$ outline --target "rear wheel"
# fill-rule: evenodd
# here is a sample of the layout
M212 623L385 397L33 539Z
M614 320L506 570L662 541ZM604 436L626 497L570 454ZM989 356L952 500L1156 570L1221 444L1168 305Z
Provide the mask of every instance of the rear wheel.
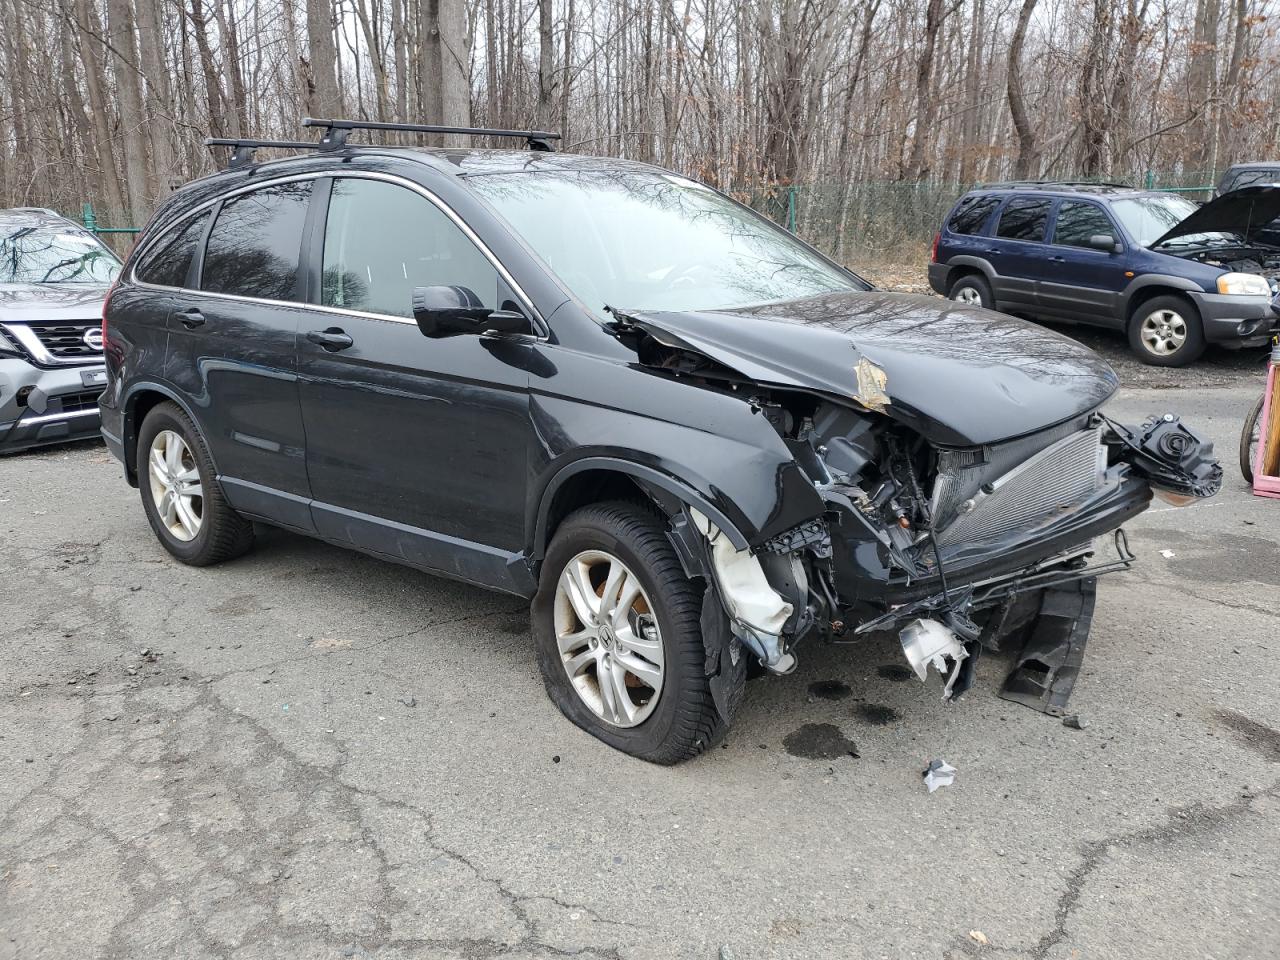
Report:
M1169 295L1157 297L1142 303L1134 313L1129 324L1129 338L1132 349L1144 363L1160 366L1179 367L1192 363L1204 353L1206 345L1200 315L1194 304L1182 297Z
M719 741L729 726L714 705L705 668L706 658L700 627L703 588L686 576L657 513L639 504L621 501L587 506L570 515L556 531L542 568L540 589L533 606L534 628L542 674L550 697L570 721L614 748L654 763L671 764L692 757ZM730 680L739 695L745 671Z
M235 512L225 500L216 481L216 473L202 435L178 405L164 401L148 412L141 426L137 447L137 471L140 493L146 515L160 543L178 560L194 566L209 565L244 554L253 544L253 524Z
M1261 414L1266 394L1260 396L1245 421L1240 438L1239 456L1240 470L1247 484L1252 484L1254 479L1253 466L1257 455L1257 451L1261 436Z
M994 301L990 286L985 277L977 274L969 274L961 277L953 283L948 293L949 298L957 302L972 306L979 306L993 309Z

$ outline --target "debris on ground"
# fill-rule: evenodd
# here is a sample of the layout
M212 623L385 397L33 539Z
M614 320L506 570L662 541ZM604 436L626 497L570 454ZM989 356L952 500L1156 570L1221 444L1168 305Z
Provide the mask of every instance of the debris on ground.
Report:
M1088 725L1088 720L1078 715L1073 714L1064 717L1062 721L1063 725L1071 729L1080 730L1084 730Z
M923 779L930 794L941 787L949 786L953 783L957 769L941 759L933 759L923 773Z
M971 930L969 933L969 938L980 945L989 945L989 940L983 932L979 930Z
M406 707L411 708L416 707L417 703L416 699L412 696L400 697L399 702Z
M1163 549L1159 552L1161 556L1166 559L1170 559L1175 557L1174 551L1167 549Z

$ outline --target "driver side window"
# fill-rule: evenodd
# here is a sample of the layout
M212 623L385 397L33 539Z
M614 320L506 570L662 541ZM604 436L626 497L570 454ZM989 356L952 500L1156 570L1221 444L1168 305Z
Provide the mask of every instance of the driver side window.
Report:
M499 275L491 263L446 214L420 194L395 184L364 178L336 178L333 182L325 228L321 298L322 305L412 319L411 297L414 287L442 285L465 286L474 293L482 305L496 310L499 306Z

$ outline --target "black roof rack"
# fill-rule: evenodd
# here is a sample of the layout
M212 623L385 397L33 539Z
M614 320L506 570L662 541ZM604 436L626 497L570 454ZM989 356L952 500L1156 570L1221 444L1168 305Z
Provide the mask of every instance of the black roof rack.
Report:
M228 164L228 169L235 169L252 164L257 148L321 149L323 145L319 142L223 138L206 138L203 143L207 146L227 146L233 148Z
M1029 189L1048 188L1085 189L1089 188L1114 189L1136 189L1132 184L1101 181L1040 180L1039 180L1012 180L979 185L983 189L1014 189L1025 188Z
M554 152L550 141L561 139L561 134L543 131L478 128L337 119L308 118L303 119L303 126L325 128L319 143L320 150L337 149L345 144L348 133L353 130L375 130L420 133L449 134L474 136L511 137L525 139L530 150L544 152Z

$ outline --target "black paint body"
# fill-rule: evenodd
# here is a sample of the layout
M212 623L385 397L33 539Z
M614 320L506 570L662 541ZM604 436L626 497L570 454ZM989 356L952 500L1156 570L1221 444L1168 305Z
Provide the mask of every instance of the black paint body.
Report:
M622 485L698 508L740 547L754 548L829 509L781 436L745 395L691 381L641 362L633 346L579 302L467 184L468 175L507 169L615 169L621 161L543 154L348 148L214 175L180 190L152 220L110 301L107 316L109 386L101 401L104 434L135 484L136 435L147 408L165 398L181 405L205 434L229 502L247 515L417 567L527 597L536 590L539 561L556 522L581 501ZM885 372L889 403L882 413L939 446L972 446L1032 433L1093 411L1117 388L1106 363L1071 340L1012 318L947 302L869 290L736 311L651 315L646 320L759 384L800 392L857 408L854 366L864 357ZM326 177L365 174L420 185L456 214L505 268L532 308L528 333L427 339L414 324L319 307L321 237ZM152 238L238 189L287 177L318 177L302 245L298 303L267 302L140 284L133 270ZM1094 511L985 556L957 560L958 574L1029 562L1123 522L1151 499L1147 485L1134 476ZM929 588L895 579L873 544L851 539L839 548L841 590L886 601ZM337 330L351 338L351 347L334 351L307 336ZM187 284L195 287L201 265L196 257Z

